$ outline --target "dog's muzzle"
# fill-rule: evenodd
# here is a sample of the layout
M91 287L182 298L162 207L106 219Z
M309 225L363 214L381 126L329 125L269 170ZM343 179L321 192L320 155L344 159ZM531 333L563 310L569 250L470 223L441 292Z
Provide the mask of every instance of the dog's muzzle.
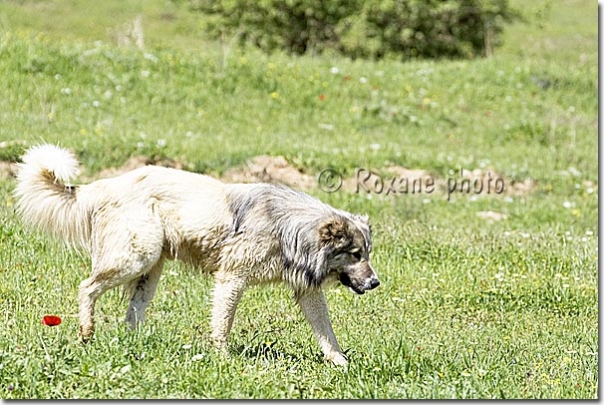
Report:
M381 284L371 266L368 265L360 271L344 272L340 273L340 282L347 287L353 292L360 295L365 293L365 292L376 288Z

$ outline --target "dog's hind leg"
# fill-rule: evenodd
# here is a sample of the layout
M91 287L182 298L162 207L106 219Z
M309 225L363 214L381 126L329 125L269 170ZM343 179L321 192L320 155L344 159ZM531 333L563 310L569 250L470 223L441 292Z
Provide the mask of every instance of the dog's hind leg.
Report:
M347 361L343 355L337 342L329 317L327 303L322 289L311 289L300 294L297 298L297 302L310 325L326 358L337 365L346 365Z
M162 272L163 264L163 259L160 259L151 269L150 271L131 281L126 288L130 295L130 300L125 319L134 330L137 324L145 322L145 311L153 297Z
M216 277L213 293L213 304L211 318L211 326L212 330L211 337L215 345L220 348L225 348L233 322L237 306L240 300L247 283L246 279L242 277L233 276L225 278Z
M94 310L97 299L108 290L116 287L120 285L125 281L121 278L106 278L104 273L98 273L80 283L78 296L79 308L79 331L83 341L88 341L94 332Z
M163 243L163 232L158 220L154 219L152 212L141 209L129 211L123 211L108 213L101 211L96 215L91 239L92 261L92 275L81 283L78 294L80 331L81 336L84 341L88 340L94 332L94 309L97 299L108 290L130 282L139 278L153 269L160 260Z

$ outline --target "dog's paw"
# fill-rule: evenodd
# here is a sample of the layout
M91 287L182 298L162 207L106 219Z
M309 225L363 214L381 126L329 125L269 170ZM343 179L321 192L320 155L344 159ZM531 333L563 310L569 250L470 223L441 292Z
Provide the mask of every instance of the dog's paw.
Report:
M210 343L211 341L213 347L217 349L225 349L227 346L227 340L221 337L210 336Z
M229 356L229 346L227 341L223 339L219 339L211 338L212 345L215 351L221 355L225 356Z
M92 340L94 333L94 328L90 327L84 328L86 327L80 326L79 329L79 334L81 342L85 344L90 342Z
M336 353L331 356L330 360L334 365L339 366L347 366L348 362L346 358L340 353Z

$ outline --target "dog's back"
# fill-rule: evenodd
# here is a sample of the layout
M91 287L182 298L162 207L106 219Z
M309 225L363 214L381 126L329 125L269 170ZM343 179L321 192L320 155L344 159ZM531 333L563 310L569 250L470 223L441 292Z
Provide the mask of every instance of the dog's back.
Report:
M211 177L179 170L154 166L145 166L112 178L98 180L88 184L75 186L70 184L79 172L77 160L71 152L53 145L44 144L30 149L23 157L18 169L15 193L18 211L27 223L70 244L89 248L92 229L92 217L99 218L98 213L115 206L124 211L151 206L161 219L166 236L174 245L181 239L186 239L203 229L220 228L233 221L226 206L226 194L223 183Z

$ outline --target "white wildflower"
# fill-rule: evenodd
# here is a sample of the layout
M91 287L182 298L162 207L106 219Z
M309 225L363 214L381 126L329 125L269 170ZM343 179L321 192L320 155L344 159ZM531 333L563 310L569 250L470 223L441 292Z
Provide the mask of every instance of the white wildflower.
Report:
M192 356L191 360L194 361L198 361L204 358L205 357L204 354L200 353L198 354L197 354L193 356Z

